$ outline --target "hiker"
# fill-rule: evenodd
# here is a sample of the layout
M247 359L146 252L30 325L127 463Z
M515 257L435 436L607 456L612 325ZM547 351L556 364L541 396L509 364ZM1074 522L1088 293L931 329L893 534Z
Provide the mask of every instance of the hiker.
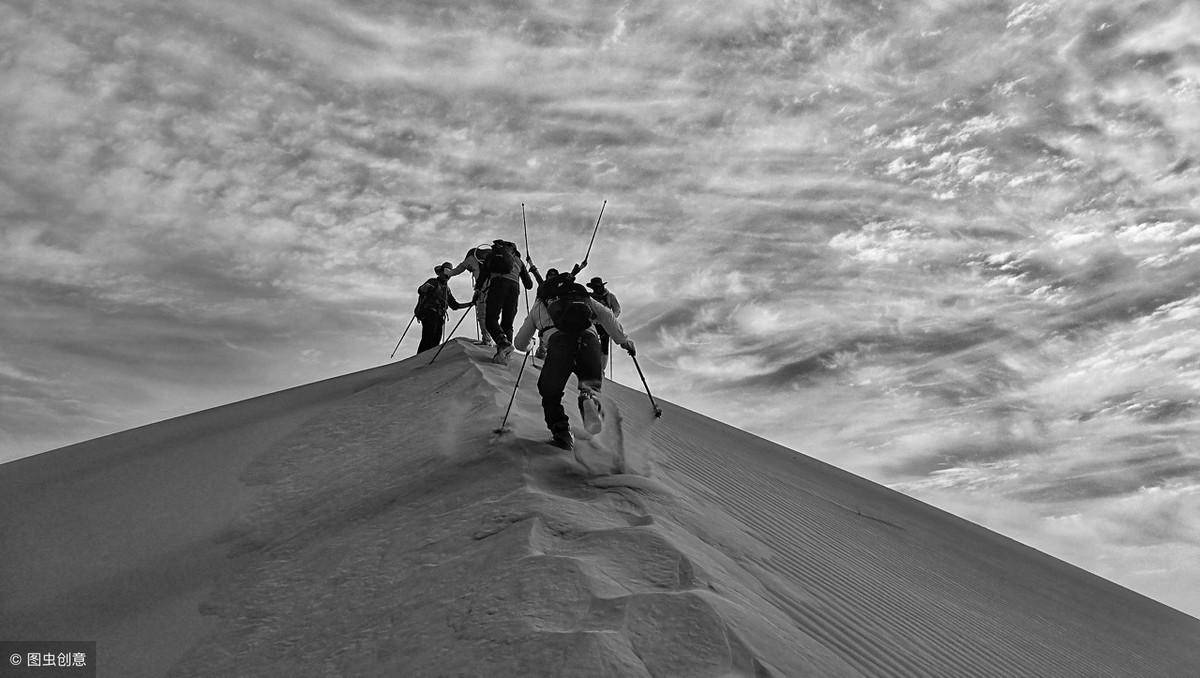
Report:
M474 296L476 304L476 318L480 339L476 344L486 346L491 346L492 342L486 327L485 311L487 290L485 284L488 278L483 272L482 264L491 250L487 245L481 245L467 251L463 261L457 266L451 268L448 275L453 277L465 271L470 271L473 282Z
M603 364L595 324L602 325L615 342L634 356L636 347L609 309L591 298L586 288L575 282L571 276L559 274L548 278L539 290L539 295L514 340L517 350L526 351L536 329L539 334L540 344L546 347L546 358L538 382L546 424L552 435L552 444L570 450L574 443L567 414L562 404L565 388L571 374L576 374L579 392L579 406L585 429L593 435L599 433L602 427L603 412L599 398L602 381Z
M513 327L520 296L520 283L527 289L533 288L533 283L514 243L498 239L493 241L490 253L483 262L483 273L488 276L485 325L497 347L493 361L500 364L506 364L513 350Z
M606 288L606 283L598 276L593 278L587 283L587 287L591 289L591 297L612 311L614 318L620 318L621 308L617 297ZM609 335L603 326L597 324L596 328L599 336L602 354L607 365L609 353Z
M422 325L422 336L417 352L419 353L437 346L441 343L448 308L456 310L470 307L476 302L458 303L448 285L449 272L454 267L449 261L434 267L435 277L429 279L418 288L418 302L414 310L414 316Z

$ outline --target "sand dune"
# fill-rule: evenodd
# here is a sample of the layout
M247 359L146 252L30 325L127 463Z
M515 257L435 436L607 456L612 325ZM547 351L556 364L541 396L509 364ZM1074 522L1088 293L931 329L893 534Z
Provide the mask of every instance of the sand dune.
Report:
M852 475L664 402L662 419L654 418L644 393L606 384L606 430L591 440L582 430L576 455L545 445L533 367L526 368L505 434L495 434L519 368L490 365L482 349L454 341L431 367L426 356L191 415L0 466L0 638L98 640L102 676L1133 676L1200 675L1200 621L955 517Z

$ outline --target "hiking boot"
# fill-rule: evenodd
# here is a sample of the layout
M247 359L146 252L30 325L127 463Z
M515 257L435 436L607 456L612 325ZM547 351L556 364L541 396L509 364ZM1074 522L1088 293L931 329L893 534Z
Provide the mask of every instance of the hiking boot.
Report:
M583 421L585 430L592 435L598 434L602 430L603 422L603 413L600 401L596 394L589 392L582 392L579 397L579 407Z
M498 364L507 365L510 356L514 350L513 346L510 343L509 345L499 346L493 358L493 362Z
M552 432L552 437L550 444L565 450L573 450L574 444L574 437L569 428Z

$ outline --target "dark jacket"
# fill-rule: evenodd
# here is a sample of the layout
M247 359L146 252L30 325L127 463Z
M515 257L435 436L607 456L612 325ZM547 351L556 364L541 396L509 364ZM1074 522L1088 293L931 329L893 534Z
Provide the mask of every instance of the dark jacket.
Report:
M448 308L457 310L463 308L470 307L470 303L459 303L453 295L447 282L435 277L429 279L418 288L418 302L414 310L414 314L419 320L430 319L444 319Z

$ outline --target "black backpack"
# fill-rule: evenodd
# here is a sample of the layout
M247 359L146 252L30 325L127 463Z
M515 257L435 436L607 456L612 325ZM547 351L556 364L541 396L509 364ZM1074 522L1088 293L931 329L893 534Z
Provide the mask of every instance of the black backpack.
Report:
M491 248L491 252L487 255L484 261L484 268L488 273L493 274L503 275L512 273L515 269L514 256L508 248L503 246L496 245Z
M545 285L548 289L539 292L544 300L555 328L561 331L573 334L583 333L594 324L594 313L589 303L590 297L587 289L563 276L564 280L554 279Z
M427 314L437 315L439 313L444 315L446 311L446 307L441 303L441 299L437 296L436 292L439 282L437 278L431 278L417 288L418 302L413 314L419 316Z

